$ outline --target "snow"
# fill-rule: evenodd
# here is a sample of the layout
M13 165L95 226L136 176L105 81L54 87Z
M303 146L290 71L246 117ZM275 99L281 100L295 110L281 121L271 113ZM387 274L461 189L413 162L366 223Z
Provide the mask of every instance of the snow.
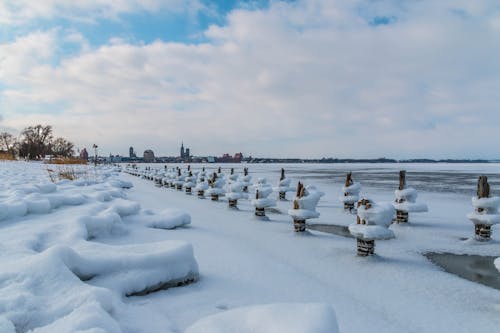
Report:
M471 213L467 214L467 219L468 218L475 224L481 224L492 225L500 223L500 215L498 212L498 208L500 205L500 197L479 198L476 196L472 198L472 204L474 208L478 209L479 208L484 210L481 212L475 211Z
M395 212L394 209L390 203L377 203L371 202L371 207L367 208L363 205L359 206L357 210L357 215L369 225L378 225L387 228L392 222L393 217Z
M148 216L150 221L171 225L183 225L190 222L190 216L182 211L164 211L158 214L151 211L142 211L138 202L127 200L123 188L131 188L130 182L119 180L116 169L106 167L95 170L95 179L86 186L80 181L65 181L54 184L38 183L47 177L46 165L36 163L12 162L7 164L1 163L2 186L0 190L1 205L4 209L0 242L2 249L0 257L0 332L121 332L126 329L115 316L128 308L122 297L133 294L141 294L198 279L198 265L194 257L193 247L189 242L168 240L131 244L104 244L104 240L127 236L132 228L147 228L142 217Z
M368 225L356 224L352 224L348 227L350 233L354 236L358 238L369 240L386 239L390 239L395 237L394 232L391 230L379 225Z
M500 257L498 258L494 261L494 263L498 271L500 272Z
M339 332L334 310L327 304L305 303L282 303L280 304L271 304L240 308L227 311L223 313L210 316L203 318L187 329L185 333L272 333L278 332L297 333L335 333Z
M199 199L169 188L154 186L154 182L108 168L84 167L84 178L78 181L57 181L49 194L37 187L48 182L46 166L36 163L0 162L0 206L7 209L0 211L0 332L160 332L171 333L195 329L207 333L212 328L222 331L221 322L239 322L242 329L286 328L272 330L292 332L294 328L320 332L320 324L334 332L333 308L340 332L496 332L500 326L500 292L445 272L428 261L422 254L428 252L447 252L499 257L500 228L492 226L492 242L482 243L461 240L474 237L473 225L464 217L471 209L471 198L476 189L477 173L488 173L492 184L500 178L499 164L483 165L418 164L405 166L384 164L324 165L247 165L255 179L266 178L273 184L277 183L280 168L284 167L293 183L300 181L316 185L324 192L314 209L321 214L313 223L347 226L355 222L356 217L345 212L337 197L342 188L345 172L354 170L364 189L376 202L393 201L400 168L422 176L412 178L423 201L429 203L429 213L415 217L410 224L389 226L396 238L389 241L377 242L376 255L369 258L357 258L353 239L311 230L300 234L294 233L291 219L286 213L294 203L280 201L266 213L269 223L256 223L251 200L240 199L237 210L228 209L225 196L218 202ZM27 199L31 195L35 200L48 199L51 209L45 214L28 213ZM184 227L167 230L149 224L153 221L182 226L181 219L175 221L173 210L179 210L192 221ZM152 291L169 282L175 285L178 279L196 280L190 285L141 295L140 289ZM140 165L137 174L142 174L145 166L163 170L164 165ZM100 217L102 221L89 228L84 221ZM117 186L116 180L132 183L132 188ZM244 165L231 165L240 175ZM217 165L205 165L209 175ZM429 178L439 179L439 189L431 182ZM193 175L203 166L194 165ZM132 292L142 296L123 296ZM492 186L492 192L500 190Z
M301 220L314 218L318 218L321 214L315 210L321 198L324 194L323 192L319 191L313 186L307 186L304 192L304 196L300 198L295 198L295 201L297 201L300 209L292 209L288 210L288 215L292 216L295 220Z
M359 193L361 190L361 184L357 182L354 182L354 183L348 186L342 186L342 191L345 195L339 198L341 202L351 204L357 202L359 199Z
M428 212L428 205L421 203L417 203L416 200L418 196L418 192L413 187L409 187L402 190L395 190L395 196L396 200L393 204L394 208L401 211L415 213Z

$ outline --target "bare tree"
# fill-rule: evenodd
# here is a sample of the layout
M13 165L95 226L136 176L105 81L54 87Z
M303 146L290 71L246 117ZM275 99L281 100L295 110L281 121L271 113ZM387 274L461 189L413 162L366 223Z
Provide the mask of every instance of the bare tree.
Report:
M74 151L74 144L71 142L61 137L59 137L54 140L51 145L52 153L57 156L65 157L69 157L73 155Z
M23 157L34 158L41 158L50 151L50 143L52 139L52 126L48 125L47 126L43 126L39 124L39 125L27 127L22 131L21 136L19 147L19 155Z
M0 149L11 154L14 158L15 157L16 147L17 140L16 139L13 135L7 132L4 132L0 133Z

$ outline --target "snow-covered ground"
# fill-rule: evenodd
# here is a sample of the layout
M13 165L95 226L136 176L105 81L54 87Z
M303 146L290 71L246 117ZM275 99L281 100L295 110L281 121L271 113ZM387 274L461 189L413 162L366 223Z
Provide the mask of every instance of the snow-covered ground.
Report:
M271 185L277 186L282 166L295 187L299 180L324 192L316 210L322 215L309 223L348 225L355 221L355 215L345 212L339 199L346 172L353 171L353 179L363 185L361 196L368 196L376 202L393 201L400 168L407 170L407 183L419 191L419 201L427 203L430 212L411 215L409 225L391 225L395 239L376 241L376 257L357 258L355 239L313 231L300 234L294 232L291 218L287 215L294 193L287 193L288 201L277 201L277 207L266 211L268 221L254 217L255 208L249 200L238 200L238 209L229 209L224 197L215 202L169 188L154 186L154 182L104 168L84 167L81 180L50 183L46 165L18 162L0 163L0 266L0 332L185 332L336 332L360 332L370 330L374 332L496 332L500 326L500 291L446 273L429 262L422 254L431 251L500 256L500 228L493 226L492 241L485 243L462 239L473 236L473 225L465 216L472 211L471 200L478 174L488 174L493 193L499 190L500 169L498 164L477 165L433 164L387 165L383 164L327 165L248 165L253 181L265 176ZM185 286L143 294L161 287L192 281ZM227 175L231 166L240 174L244 165L222 165ZM217 166L207 165L207 176ZM163 171L163 164L149 167ZM201 169L202 165L193 165L193 172Z

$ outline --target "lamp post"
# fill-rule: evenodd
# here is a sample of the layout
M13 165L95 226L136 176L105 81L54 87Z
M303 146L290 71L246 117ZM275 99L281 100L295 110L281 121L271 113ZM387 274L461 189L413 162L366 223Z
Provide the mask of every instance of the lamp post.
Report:
M94 165L96 168L97 162L97 150L98 146L95 144L93 144L94 154L95 152L94 161Z

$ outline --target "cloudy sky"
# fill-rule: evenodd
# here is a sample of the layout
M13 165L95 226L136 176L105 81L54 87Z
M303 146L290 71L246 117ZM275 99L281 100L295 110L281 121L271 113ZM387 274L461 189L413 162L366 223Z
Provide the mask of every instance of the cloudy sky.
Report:
M0 0L0 129L18 133L22 128L39 123L53 125L56 133L74 141L77 147L89 147L96 142L101 148L101 152L126 155L131 144L139 153L150 147L158 155L176 155L181 139L197 155L241 152L255 156L299 157L363 157L500 158L500 3L495 0L299 0L295 1L175 0Z

